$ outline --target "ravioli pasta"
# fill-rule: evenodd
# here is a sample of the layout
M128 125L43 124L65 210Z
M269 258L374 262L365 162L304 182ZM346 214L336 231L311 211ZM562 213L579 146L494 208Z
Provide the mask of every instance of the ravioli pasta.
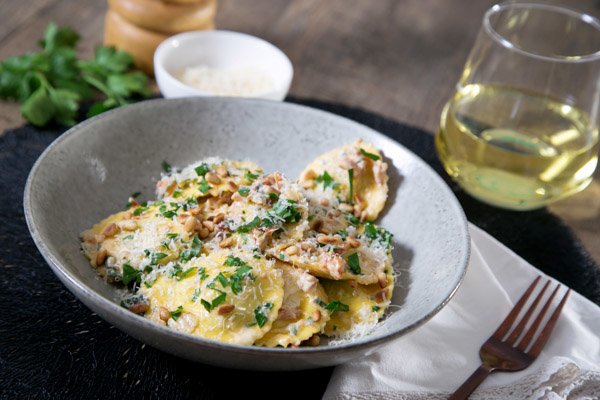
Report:
M387 199L387 165L378 149L360 140L321 155L308 165L296 182L277 172L267 173L253 162L208 158L179 170L163 163L164 172L156 186L156 201L139 201L135 195L130 198L125 211L113 214L82 233L82 248L92 267L108 281L126 287L128 293L121 302L122 306L163 326L189 334L228 343L274 347L294 347L319 344L322 337L347 340L369 333L383 316L390 303L395 280L391 250L393 237L387 230L374 224Z

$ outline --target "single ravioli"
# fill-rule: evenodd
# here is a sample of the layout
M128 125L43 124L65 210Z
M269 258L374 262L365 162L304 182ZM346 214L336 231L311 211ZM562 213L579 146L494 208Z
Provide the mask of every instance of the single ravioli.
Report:
M209 254L193 259L185 265L185 272L179 275L166 273L160 274L150 287L142 285L138 292L148 300L149 307L145 317L179 331L206 338L241 345L251 345L269 331L279 312L284 297L284 283L281 270L272 267L273 262L243 252L215 251Z
M386 271L386 278L384 282L368 285L361 285L353 281L341 281L321 280L322 285L329 298L329 302L327 306L331 313L331 317L325 327L325 335L343 340L348 340L368 334L382 317L390 304L394 286L394 274L391 264Z
M277 172L256 179L251 186L242 186L232 198L233 202L223 210L225 218L221 225L228 229L221 235L216 237L214 241L207 243L207 247L216 248L225 246L242 248L246 251L251 251L262 253L268 248L278 247L282 243L295 243L302 239L304 233L308 228L308 207L298 184L291 182Z
M82 248L91 265L97 268L98 273L114 281L120 281L123 273L123 265L128 264L133 267L141 270L150 265L164 264L178 257L179 249L175 244L177 239L190 240L190 233L185 230L184 225L178 222L176 218L165 218L160 211L161 204L142 205L112 215L95 225L89 230L82 233Z
M273 324L271 330L255 343L262 346L273 347L280 346L284 347L291 346L297 347L304 341L309 339L315 334L322 333L323 329L329 318L329 314L322 304L327 301L327 296L317 279L304 270L295 268L285 263L276 262L275 266L283 271L284 283L284 298L277 319Z
M380 152L373 145L366 143L359 139L355 143L337 148L319 156L309 164L300 176L300 181L305 188L317 191L331 192L330 197L335 197L339 199L345 204L344 208L348 211L352 210L355 216L362 221L371 221L375 220L383 208L387 199L388 191L388 178L387 171L388 165L383 160Z

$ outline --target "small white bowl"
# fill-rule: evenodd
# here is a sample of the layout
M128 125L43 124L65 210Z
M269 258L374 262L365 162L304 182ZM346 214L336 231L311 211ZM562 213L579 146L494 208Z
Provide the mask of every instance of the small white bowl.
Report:
M224 70L245 67L252 67L265 73L271 78L273 84L271 90L251 96L251 97L282 101L289 89L293 75L293 68L290 60L282 51L265 40L247 34L236 32L215 30L217 31L197 31L181 33L167 39L160 44L154 54L154 67L156 80L162 95L166 98L197 96L210 96L213 95L193 87L183 82L178 78L186 68L201 66Z

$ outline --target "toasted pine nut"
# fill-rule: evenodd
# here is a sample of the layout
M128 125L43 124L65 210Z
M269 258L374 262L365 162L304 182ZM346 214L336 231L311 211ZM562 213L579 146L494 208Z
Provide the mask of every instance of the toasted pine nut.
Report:
M203 228L199 230L198 235L200 239L204 239L207 238L210 234L209 230L205 228Z
M232 181L228 181L228 185L230 189L234 192L236 192L238 190L238 186Z
M318 346L320 343L320 336L316 334L313 335L313 336L306 341L306 344L313 347Z
M166 322L170 317L170 312L164 307L160 307L159 310L159 318L164 321Z
M312 188L314 185L314 181L310 180L306 181L303 181L300 183L303 188L308 189Z
M340 203L340 204L338 207L338 208L340 211L348 213L353 211L354 210L353 206L347 203Z
M196 207L189 209L189 212L190 214L195 216L199 214L201 211L199 207Z
M319 219L314 219L310 224L311 229L318 231L320 230L323 224L323 221Z
M289 247L285 250L285 254L289 255L290 256L299 254L299 248L296 246L294 245Z
M315 247L311 243L303 242L301 244L300 242L300 247L303 251L307 251L311 252L315 250Z
M132 218L132 214L128 212L127 212L123 214L123 218L126 220L128 220Z
M106 237L111 237L115 235L119 232L119 229L117 225L113 223L109 225L104 229L103 233L105 236Z
M228 314L234 310L235 306L232 304L222 304L217 310L218 315L224 315Z
M342 239L340 235L328 235L321 234L317 235L317 241L322 244L337 245L341 244L342 243Z
M388 286L388 280L385 274L384 275L383 273L378 275L378 281L381 288L384 288Z
M311 169L308 169L303 175L301 179L306 181L308 180L312 180L317 177L317 175L315 171Z
M105 262L108 255L107 250L105 249L101 249L97 252L96 257L96 265L97 267L103 265Z
M138 224L133 220L127 220L119 222L119 226L120 228L127 231L134 231L138 228Z
M128 308L129 311L139 315L143 315L147 311L149 307L148 304L144 303L138 303L133 305Z
M101 234L96 234L98 235L94 235L94 241L99 244L103 242L105 240L105 236Z
M210 232L214 231L215 226L213 221L211 221L205 220L207 221L203 221L202 223Z
M214 216L213 221L214 224L217 224L221 222L225 219L225 215L223 213L219 213Z
M367 221L369 216L368 212L367 210L363 210L360 215L360 221L363 222Z
M212 184L220 184L221 182L221 180L218 175L213 172L207 172L205 176L206 181Z
M385 290L382 290L376 294L375 299L376 302L379 303L385 302L387 299L387 290L383 289Z
M173 182L172 184L167 187L166 192L168 195L172 195L172 194L177 186L177 182Z
M330 201L326 198L321 198L319 202L321 206L328 207L330 205Z
M192 232L196 229L197 223L198 222L195 217L191 216L189 216L185 221L184 225L184 229L188 232Z
M264 184L269 186L275 184L275 177L274 179L273 175L270 175L265 177L263 182Z
M177 216L177 221L182 224L184 224L189 217L189 214L185 213L184 213Z
M321 314L319 310L315 310L312 315L312 317L313 321L318 322L319 322L321 318Z
M243 200L243 196L242 196L236 191L232 196L232 201L236 202L239 201Z
M219 247L223 248L227 248L231 247L234 243L234 239L233 237L229 237L224 239L219 243Z
M228 172L226 167L224 165L220 165L216 167L216 172L219 177L224 178L228 176Z
M352 248L356 248L360 246L360 241L353 237L347 237L346 241Z

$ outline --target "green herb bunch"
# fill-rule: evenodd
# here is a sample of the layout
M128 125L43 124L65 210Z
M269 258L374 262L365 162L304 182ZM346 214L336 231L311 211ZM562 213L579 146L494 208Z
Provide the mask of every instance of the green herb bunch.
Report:
M133 60L129 53L110 47L97 46L94 58L87 60L78 60L75 47L80 38L79 34L69 27L59 27L51 22L39 44L42 50L8 58L0 63L0 98L16 100L21 103L21 111L24 118L36 126L43 126L53 121L66 126L74 126L81 103L86 100L96 100L87 113L88 118L110 109L130 103L132 98L142 96L149 96L148 78L140 71L132 70Z

